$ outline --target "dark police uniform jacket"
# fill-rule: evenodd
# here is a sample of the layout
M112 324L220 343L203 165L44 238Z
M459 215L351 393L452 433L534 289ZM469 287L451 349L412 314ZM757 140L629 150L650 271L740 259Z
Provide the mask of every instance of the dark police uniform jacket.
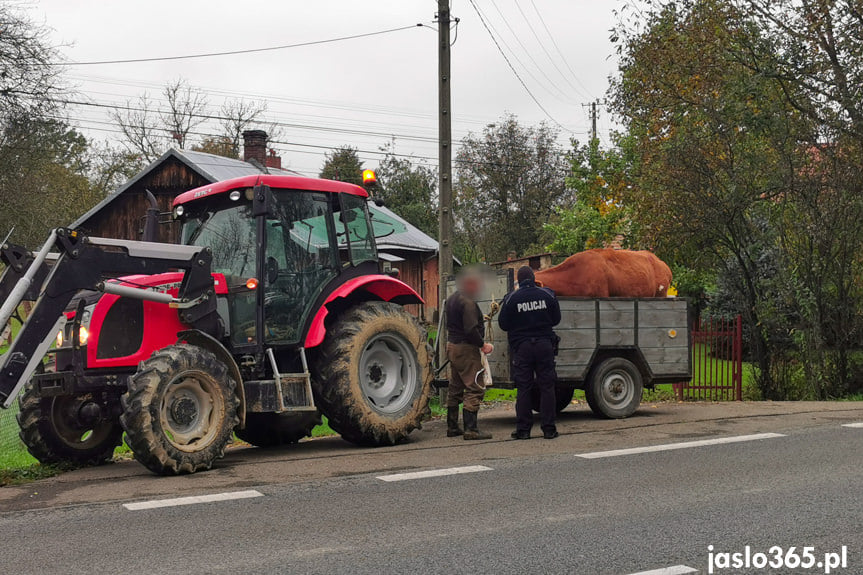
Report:
M557 338L552 328L561 322L560 307L553 291L549 288L539 287L531 280L526 280L519 283L519 289L507 295L502 304L499 316L499 326L508 333L509 344L512 352L516 350L522 342L532 339L548 339L553 341Z

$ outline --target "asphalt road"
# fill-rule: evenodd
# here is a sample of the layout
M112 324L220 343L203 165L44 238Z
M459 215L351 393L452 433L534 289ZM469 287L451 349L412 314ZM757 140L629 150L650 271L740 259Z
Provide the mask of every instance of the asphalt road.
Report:
M260 497L129 511L123 503L216 492L211 489L180 492L166 488L161 497L127 493L125 498L94 504L93 486L76 486L80 504L51 504L28 510L16 499L17 510L0 512L0 572L13 574L142 573L498 573L628 574L671 568L663 573L708 572L708 545L718 552L766 551L772 546L813 546L817 559L846 545L848 566L833 573L863 574L863 476L863 428L845 425L863 421L863 412L855 407L825 412L804 410L696 421L692 415L663 423L624 424L592 433L571 433L556 441L494 441L464 450L466 441L434 439L434 447L421 452L403 449L401 467L388 462L388 450L353 450L342 458L380 458L381 470L309 479L292 477L254 484L244 478L225 493L254 490ZM489 468L472 473L391 481L393 474L467 466ZM670 445L693 441L707 443L681 449L618 454L602 451ZM824 569L767 569L715 571L719 573L821 573ZM148 478L150 488L173 486L162 478ZM574 423L563 420L561 427L571 430L586 422L572 416ZM712 443L742 437L751 441ZM40 483L27 488L38 495Z

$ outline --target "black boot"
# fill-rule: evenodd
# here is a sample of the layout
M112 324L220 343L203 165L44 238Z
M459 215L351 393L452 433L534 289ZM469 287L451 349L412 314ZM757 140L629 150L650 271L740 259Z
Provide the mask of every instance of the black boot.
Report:
M477 427L477 418L478 412L474 412L464 409L463 414L465 427L464 438L466 440L484 440L493 438L491 434L479 431Z
M447 408L447 437L455 437L463 435L463 430L458 426L459 410L458 406Z

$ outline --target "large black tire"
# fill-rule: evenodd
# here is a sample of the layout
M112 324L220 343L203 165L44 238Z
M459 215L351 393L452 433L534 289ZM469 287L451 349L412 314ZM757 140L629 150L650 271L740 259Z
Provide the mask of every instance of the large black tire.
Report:
M633 363L626 359L618 357L614 357L605 360L591 372L585 390L586 399L593 412L600 417L612 419L624 418L633 414L640 404L643 390L643 380L641 372Z
M416 319L399 305L382 302L366 302L350 309L331 326L313 365L313 389L318 407L328 419L329 425L351 443L371 446L392 445L406 438L412 430L418 428L427 411L432 379L431 352L425 332Z
M123 411L120 420L126 435L126 440L136 459L153 472L165 475L185 474L210 469L215 461L221 458L239 420L237 413L239 402L236 392L236 383L229 373L227 367L209 351L187 344L177 344L158 351L140 365L137 373L131 377L127 393L122 397Z
M103 464L112 460L115 448L122 443L122 429L117 421L101 421L88 426L82 426L75 415L82 406L91 400L90 395L45 397L39 397L32 386L28 384L19 398L19 412L17 416L20 437L30 454L43 464L78 466Z
M310 435L314 427L321 424L322 420L319 412L288 412L284 413L247 413L245 429L235 431L238 438L252 445L260 447L277 447L283 445L295 443Z
M556 396L555 401L555 409L558 414L570 405L574 396L575 388L565 387L556 387L555 392ZM534 411L538 413L540 410L540 395L538 389L534 389L532 396L532 407Z

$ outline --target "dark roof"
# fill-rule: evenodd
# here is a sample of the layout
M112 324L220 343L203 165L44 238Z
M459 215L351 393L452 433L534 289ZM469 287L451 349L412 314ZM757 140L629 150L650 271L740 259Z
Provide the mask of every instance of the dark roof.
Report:
M394 233L381 237L377 239L377 244L379 251L394 250L401 250L427 252L437 253L438 248L438 242L387 208L382 206L378 206L372 202L369 202L369 209L374 220L375 212L379 212L402 223L405 229L404 231L398 230Z
M82 225L93 216L115 200L123 193L160 166L171 157L175 158L193 170L211 183L242 176L262 174L262 170L250 163L237 159L229 158L209 153L171 148L154 161L76 220L70 227L74 228ZM271 168L266 168L270 174L299 176L299 174L290 170Z

